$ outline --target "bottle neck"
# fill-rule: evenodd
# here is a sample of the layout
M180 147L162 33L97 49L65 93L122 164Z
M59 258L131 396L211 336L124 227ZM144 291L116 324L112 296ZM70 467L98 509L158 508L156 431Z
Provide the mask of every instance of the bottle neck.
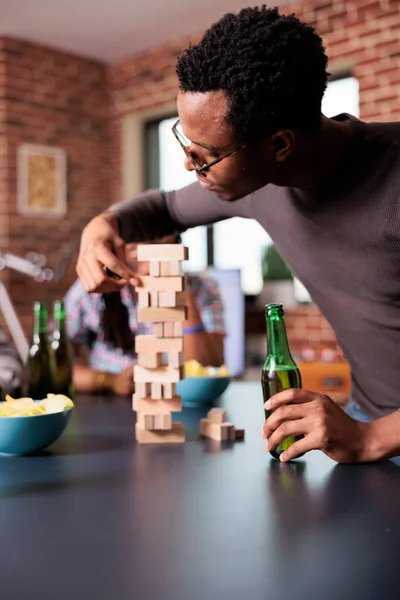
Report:
M272 364L290 366L296 366L295 362L292 357L290 351L287 336L285 324L283 316L267 315L266 318L267 340L267 359Z
M60 339L61 337L65 337L66 333L66 318L64 305L62 301L55 301L53 309L53 339Z
M41 341L48 341L47 313L43 310L35 311L34 315L33 338L34 342L37 343Z

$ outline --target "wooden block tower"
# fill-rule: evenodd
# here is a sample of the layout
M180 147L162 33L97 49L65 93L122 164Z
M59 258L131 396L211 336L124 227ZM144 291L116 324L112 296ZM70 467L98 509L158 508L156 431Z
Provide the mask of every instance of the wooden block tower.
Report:
M138 260L150 262L150 276L141 277L142 286L138 288L138 322L154 322L154 335L137 335L136 340L136 348L138 363L134 367L135 392L133 398L133 409L138 415L135 429L136 439L138 443L173 443L185 441L184 426L180 423L172 423L171 412L178 412L182 410L182 399L176 393L176 383L184 378L183 365L183 336L182 323L187 317L186 299L182 266L182 261L188 259L188 249L182 245L172 244L138 245ZM168 364L161 364L166 353L168 357Z

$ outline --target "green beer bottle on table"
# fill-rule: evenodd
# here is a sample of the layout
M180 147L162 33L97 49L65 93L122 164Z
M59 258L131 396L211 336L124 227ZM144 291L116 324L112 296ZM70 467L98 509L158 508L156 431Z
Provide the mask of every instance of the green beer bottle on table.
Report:
M46 398L47 394L53 392L53 379L54 367L53 356L48 337L47 310L46 305L41 302L35 302L33 306L34 320L32 343L29 349L28 366L28 393L31 398L38 400Z
M284 312L282 304L267 304L265 308L267 336L267 357L262 370L261 381L263 391L264 403L272 396L284 390L291 388L302 388L301 376L300 372L290 352L288 343L284 317ZM279 456L295 442L299 437L291 436L282 441L275 450L271 452L273 457L279 459ZM268 418L273 411L265 410L265 417Z
M53 332L51 345L54 356L54 393L62 394L73 400L74 392L72 375L73 369L73 348L67 334L66 323L66 317L64 305L62 301L58 300L53 303Z

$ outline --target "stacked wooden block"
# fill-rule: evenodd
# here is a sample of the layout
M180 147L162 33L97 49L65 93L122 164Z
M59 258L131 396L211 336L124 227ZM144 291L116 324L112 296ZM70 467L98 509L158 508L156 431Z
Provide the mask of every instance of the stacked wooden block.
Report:
M134 369L135 392L133 398L133 409L137 412L136 439L139 443L152 443L185 442L184 426L180 423L172 423L172 412L182 411L181 397L176 394L176 383L184 377L183 366L183 334L182 325L187 316L186 299L182 266L182 261L188 259L188 249L182 245L170 244L138 245L138 261L150 261L149 276L141 277L142 286L138 288L138 322L154 322L154 335L137 335L135 347L139 361ZM164 355L168 355L168 364L162 364Z
M226 421L226 411L224 408L214 407L207 413L207 417L200 420L200 434L205 437L218 441L224 441L240 439L244 438L244 429L236 429L232 423Z

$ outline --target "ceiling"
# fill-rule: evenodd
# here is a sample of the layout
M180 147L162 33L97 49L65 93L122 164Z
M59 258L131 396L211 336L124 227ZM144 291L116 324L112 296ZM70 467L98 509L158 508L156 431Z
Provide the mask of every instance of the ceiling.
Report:
M12 36L108 62L113 62L120 59L183 37L203 31L214 21L227 12L235 12L245 6L249 6L249 0L111 0L44 0L0 0L0 35ZM281 4L282 0L265 3L275 6Z

